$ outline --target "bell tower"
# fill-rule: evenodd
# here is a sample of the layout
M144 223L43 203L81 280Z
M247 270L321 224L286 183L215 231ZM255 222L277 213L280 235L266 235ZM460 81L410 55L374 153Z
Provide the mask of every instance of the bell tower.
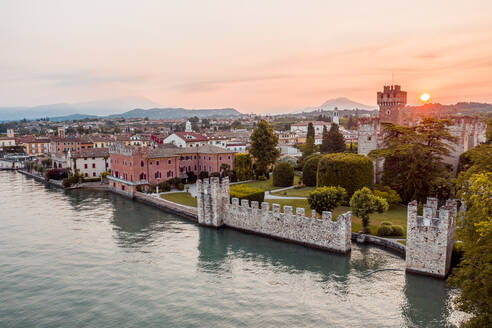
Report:
M401 90L401 87L398 85L393 85L389 86L384 86L384 92L377 92L377 102L379 106L379 114L380 122L388 122L396 124L403 124L404 122L402 110L406 106L407 102L407 92Z

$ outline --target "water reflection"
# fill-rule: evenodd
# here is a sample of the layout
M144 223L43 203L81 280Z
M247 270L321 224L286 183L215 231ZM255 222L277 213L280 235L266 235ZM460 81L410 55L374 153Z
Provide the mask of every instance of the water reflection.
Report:
M312 249L263 237L248 234L228 229L222 229L218 230L207 228L199 228L199 241L198 246L199 254L198 263L199 267L207 271L213 270L217 273L224 269L224 264L228 264L229 258L239 258L249 261L253 261L262 265L267 265L278 268L283 268L284 271L295 272L309 271L320 274L323 280L327 280L332 279L338 282L346 282L350 268L350 257L346 256L328 253L320 250Z
M409 327L424 327L430 323L434 326L442 326L450 325L447 321L451 311L450 296L449 289L447 289L445 281L440 280L428 277L419 276L414 274L407 273L405 276L405 285L404 292L407 302L401 310Z

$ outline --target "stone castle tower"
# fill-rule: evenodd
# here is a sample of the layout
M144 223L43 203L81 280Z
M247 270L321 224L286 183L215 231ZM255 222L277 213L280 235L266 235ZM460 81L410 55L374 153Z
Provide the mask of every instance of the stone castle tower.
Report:
M433 276L440 278L445 278L449 272L454 241L455 218L457 214L457 205L456 200L447 200L445 205L438 210L438 200L435 198L428 198L423 210L423 216L417 216L417 202L415 201L408 204L407 213L407 233L406 256L406 271Z
M197 196L198 218L198 224L215 227L221 227L224 223L224 214L227 213L227 207L229 204L229 178L227 177L223 178L221 184L218 177L210 177L210 182L207 178L203 180L197 179Z
M404 124L402 109L406 106L407 102L407 92L401 90L401 87L398 85L392 85L390 86L384 86L383 92L377 92L377 102L379 106L379 118L381 122L389 122L397 124Z

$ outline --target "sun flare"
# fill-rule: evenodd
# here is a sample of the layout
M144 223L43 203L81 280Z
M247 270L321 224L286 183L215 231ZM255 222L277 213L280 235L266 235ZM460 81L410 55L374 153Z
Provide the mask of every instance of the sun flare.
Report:
M430 98L431 97L430 94L426 93L422 93L424 94L420 95L420 100L423 102L427 102Z

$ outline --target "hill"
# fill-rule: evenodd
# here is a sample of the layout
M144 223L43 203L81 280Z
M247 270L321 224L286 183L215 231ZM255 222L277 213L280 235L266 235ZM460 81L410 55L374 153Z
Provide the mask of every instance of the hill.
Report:
M234 117L242 114L233 108L213 109L195 109L173 108L153 108L151 109L134 109L125 113L110 115L107 117L112 118L148 118L152 120L159 119L182 119L196 116L200 118L221 117Z

